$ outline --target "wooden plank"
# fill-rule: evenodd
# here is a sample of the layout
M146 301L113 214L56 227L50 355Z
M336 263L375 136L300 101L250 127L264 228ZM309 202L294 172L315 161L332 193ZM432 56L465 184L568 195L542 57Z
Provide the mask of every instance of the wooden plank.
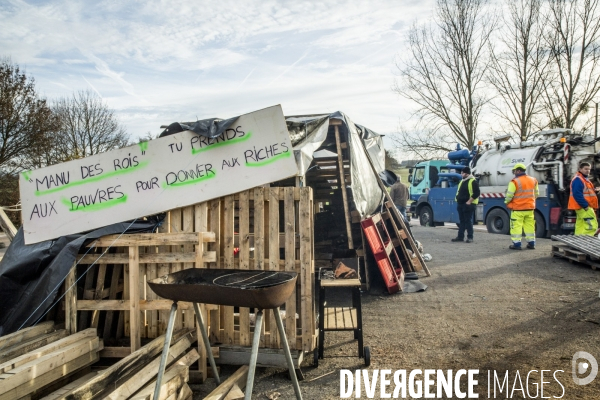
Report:
M97 269L98 265L92 265L85 274L85 278L83 298L85 300L89 300L93 299L93 295L91 294L90 290L93 286L94 276ZM88 322L89 312L81 312L80 314L79 323L76 325L79 330L88 328ZM103 249L98 249L99 252Z
M80 300L78 303L78 309L83 311L98 310L113 310L130 311L130 300ZM138 300L139 310L153 310L166 311L170 310L173 303L171 300L160 299L158 300ZM178 308L182 310L193 309L192 303L184 302L178 302Z
M11 243L17 232L17 229L2 208L0 208L0 227L4 232Z
M198 234L194 232L194 206L183 207L182 214L182 228L183 232L194 233L196 234L196 240L202 239L202 236L198 236ZM182 251L185 252L194 254L194 261L185 262L183 265L183 269L187 269L194 268L197 254L194 250L194 244L184 244ZM185 328L195 328L195 318L193 310L188 310L183 311L184 323Z
M167 252L163 253L152 253L140 254L140 263L152 264L163 263L191 263L195 262L196 253L191 251L189 252L171 253ZM121 253L122 254L117 253L113 254L106 254L95 262L98 264L128 264L128 258L127 254ZM212 251L205 251L203 254L206 262L216 262L216 252ZM86 255L81 258L81 264L90 264L97 259L97 255Z
M169 212L170 216L169 224L171 233L184 234L182 231L182 208L177 208L179 209L174 209ZM174 326L175 329L181 329L183 326L183 313L182 309L178 308L176 312ZM171 253L181 253L181 249L182 243L177 241L178 242L171 242L170 249ZM175 263L171 263L169 272L172 273L180 271L183 269L183 264L177 262ZM195 240L197 240L197 234L191 234L195 236Z
M341 146L339 127L335 126L334 128L337 152L338 164L338 169L340 186L342 194L345 221L346 223L346 231L348 239L348 249L354 249L352 234L351 222L350 209L348 201L348 197L346 188L346 184L344 171L343 154Z
M77 330L77 298L76 275L76 269L77 263L75 262L72 267L67 276L64 283L65 291L65 325L66 329L70 334L74 334Z
M189 379L189 370L186 366L176 365L166 370L161 383L161 388L159 394L159 400L168 400L170 396L177 393L178 389L182 387ZM141 391L130 398L132 400L148 400L153 399L154 389L155 391L156 382L152 383L141 390Z
M66 337L60 340L49 343L46 345L35 350L22 355L0 364L0 374L2 374L49 354L82 340L92 338L96 336L96 329L91 328Z
M299 278L300 284L300 310L302 333L303 351L312 351L312 336L314 333L314 323L312 294L313 282L313 267L312 269L313 256L312 252L314 247L313 242L313 212L311 204L311 188L300 188L299 216L300 257L301 271Z
M67 393L74 388L79 386L85 383L89 380L93 378L98 372L91 372L71 382L57 390L40 399L43 400L54 400L58 399L63 395Z
M108 393L114 385L122 379L126 379L141 369L148 363L161 353L164 342L165 336L163 335L134 352L130 355L98 373L99 374L85 384L74 389L62 398L66 400L85 400L94 398L98 398L102 395ZM189 330L183 329L173 333L173 342L177 341L182 337L190 333Z
M131 351L134 352L141 347L140 328L140 313L139 272L139 247L134 245L129 247L129 315Z
M155 338L159 336L158 327L158 318L159 320L158 311L148 310L146 315L148 323L147 330L149 338ZM158 265L147 264L146 271L146 280L149 281L158 278ZM146 281L146 300L151 301L159 299L158 295L150 288ZM149 247L151 253L143 255L156 255L157 247Z
M140 262L139 265L138 281L139 299L142 300L146 300L147 296L146 287L147 287L146 280L146 275L147 265ZM140 338L147 338L147 329L146 310L140 310L139 314L140 316L140 323L139 328L140 334ZM147 252L148 247L143 246L138 248L139 252L138 256Z
M285 233L280 234L279 229L279 217L280 205L279 201L280 187L269 188L268 195L269 193L269 219L268 234L270 238L269 245L269 257L268 262L265 260L269 270L276 271L283 269L285 269L285 264L280 265L280 242L285 245ZM269 317L269 336L270 342L268 347L275 348L279 348L280 344L279 335L272 310L268 310L267 314ZM283 241L277 239L281 237L283 235Z
M241 367L203 399L206 400L220 400L224 399L228 392L230 391L234 384L244 390L248 373L248 367L249 366L245 365Z
M296 257L295 240L295 209L294 192L298 191L297 188L289 188L287 187L283 189L285 197L284 204L284 222L286 238L285 257L285 271L295 271L295 261ZM295 290L286 302L285 307L286 312L285 325L286 336L291 349L296 349L296 293L297 289L293 289Z
M177 391L183 384L189 380L189 366L193 364L199 358L197 350L193 349L174 363L175 364L165 371L165 374L162 381L159 399L165 399L177 392ZM138 393L131 397L129 399L142 400L151 400L154 393L156 385L155 379L153 382L145 387Z
M195 219L195 231L198 232L199 237L196 246L196 250L197 256L195 264L195 268L206 268L205 261L203 256L205 243L203 239L204 232L208 232L208 206L206 202L195 205L194 215ZM197 347L199 355L198 366L199 373L201 374L200 383L202 383L208 378L207 365L207 354L203 344L202 340L198 340ZM206 325L209 325L208 313L205 305L201 303L199 307ZM200 326L196 323L197 337L201 338Z
M321 286L324 287L354 287L361 286L361 283L359 279L330 279L326 280L325 279L321 280Z
M131 347L121 347L115 346L117 347L104 347L100 353L100 357L105 358L124 358L128 356L132 353L131 351Z
M264 218L265 218L264 211L264 187L258 187L254 189L254 239L255 237L254 246L255 247L254 256L255 264L254 269L261 270L269 269L264 266L265 253L265 244L264 239L265 235Z
M239 212L239 269L244 270L249 270L250 248L250 228L249 230L250 212L249 191L244 191L239 194L238 208ZM250 333L250 329L249 308L243 307L239 307L239 321L240 345L247 346L251 344Z
M227 394L224 400L241 400L245 398L245 394L237 384L234 384L231 389Z
M106 273L106 264L102 264L98 266L98 274L96 278L96 287L92 298L98 300L103 298L102 293L104 290L104 284ZM100 312L95 310L92 314L91 328L97 328L99 322Z
M265 261L266 246L265 239L266 234L264 221L265 219L265 187L254 188L254 245L254 262L253 269L258 270L268 270L268 265ZM265 346L265 333L267 329L267 325L264 323L270 323L271 319L267 317L261 327L260 340L260 346Z
M346 328L344 322L344 307L336 307L335 309L334 307L335 320L335 324L337 329L343 330Z
M44 387L61 378L72 374L79 370L96 362L99 360L98 353L91 352L84 355L62 365L61 368L55 368L48 372L39 376L35 379L8 391L0 395L0 400L9 400L18 399L28 395Z
M59 330L44 335L33 338L16 345L6 348L2 348L0 351L0 365L15 358L37 349L38 349L56 341L64 338L68 335L68 331L64 330Z
M3 394L40 376L77 358L93 352L97 352L100 346L99 337L85 338L58 350L56 350L41 357L30 361L26 363L0 375L0 393Z
M187 383L186 383L181 388L176 400L192 400L193 396L193 393L191 389Z
M220 239L221 235L220 224L220 202L219 198L214 200L210 201L210 206L209 215L210 219L209 224L209 229L215 233L215 237ZM220 314L219 309L210 311L210 340L214 342L221 341L220 333L221 329ZM219 243L211 243L209 249L216 251L216 262L212 262L209 264L209 268L220 268L220 257L221 255Z
M169 308L158 313L158 325L157 334L163 334L166 330L169 317L169 312L172 302L169 303ZM170 266L169 262L165 261L157 265L157 273L158 277L166 275L170 272ZM165 236L168 232L170 224L170 213L167 213L166 219L163 223L158 229L159 234ZM159 253L169 253L169 246L164 244L158 246L157 251Z
M156 357L154 360L147 364L138 372L119 385L115 390L105 396L104 398L113 400L122 399L126 399L144 386L150 381L156 377L161 359L161 357ZM175 343L169 348L169 352L167 360L167 365L168 365L189 349L192 343L196 340L195 332L185 336Z
M159 234L155 233L150 233L121 235L108 235L98 239L87 246L91 247L95 245L99 247L127 247L135 245L141 246L170 245L174 242L193 244L197 241L197 237L194 233L176 232L159 232ZM204 239L208 242L214 242L216 238L211 231Z
M233 238L234 232L234 197L230 195L223 198L223 249L224 253L223 258L224 261L223 268L228 269L234 269L234 242ZM234 307L230 306L221 306L221 314L223 325L223 331L222 342L226 344L233 344L235 339L234 328Z

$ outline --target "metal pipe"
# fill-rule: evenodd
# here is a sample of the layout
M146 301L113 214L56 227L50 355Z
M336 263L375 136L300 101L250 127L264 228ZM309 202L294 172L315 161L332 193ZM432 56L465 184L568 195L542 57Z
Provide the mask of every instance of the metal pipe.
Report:
M280 339L283 345L284 349L284 353L287 361L290 377L293 385L297 400L302 400L302 397L294 366L289 346L284 329L279 309L279 307L274 309L275 318L278 330L280 335Z
M201 311L200 311L198 303L193 303L194 308L197 319L200 329L201 334L207 356L208 356L209 360L217 385L221 384L220 379L215 362L211 349L210 343L206 329Z
M256 320L252 346L251 356L247 379L246 387L245 392L245 400L251 400L252 393L258 354L258 350L260 341L260 337L262 329L263 317L263 310L259 310L256 314Z
M159 400L159 398L162 382L167 360L174 327L175 316L177 309L177 302L175 301L172 305L170 312L169 320L162 353L154 394L153 400Z
M535 166L553 165L557 165L558 167L558 182L559 188L560 190L564 190L563 177L563 165L562 161L549 161L545 162L533 162L532 165Z

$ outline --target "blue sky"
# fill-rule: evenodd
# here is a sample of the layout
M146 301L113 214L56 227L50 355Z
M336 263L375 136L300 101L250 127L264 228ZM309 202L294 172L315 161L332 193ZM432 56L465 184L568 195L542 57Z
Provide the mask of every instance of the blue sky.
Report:
M173 122L215 117L226 118L280 103L286 115L343 111L354 121L383 134L391 134L409 118L411 105L391 91L395 76L394 58L402 54L407 30L415 20L425 21L431 17L434 0L315 1L37 1L3 0L0 4L0 56L9 57L35 79L39 93L49 99L71 95L75 90L90 89L96 91L117 114L120 121L133 138L162 131L159 126Z

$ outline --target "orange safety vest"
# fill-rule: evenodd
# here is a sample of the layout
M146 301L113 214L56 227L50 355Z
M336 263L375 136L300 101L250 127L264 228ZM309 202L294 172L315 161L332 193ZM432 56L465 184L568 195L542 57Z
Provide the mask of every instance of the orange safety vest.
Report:
M507 205L508 208L516 211L523 210L533 210L536 208L535 203L535 188L538 182L535 178L527 175L522 175L512 180L515 185L516 189L512 200Z
M570 189L570 194L568 204L568 209L573 210L577 210L582 208L577 202L573 196L572 184L575 179L581 179L584 185L583 194L584 198L593 209L598 209L598 200L593 183L579 172L573 177L571 182Z

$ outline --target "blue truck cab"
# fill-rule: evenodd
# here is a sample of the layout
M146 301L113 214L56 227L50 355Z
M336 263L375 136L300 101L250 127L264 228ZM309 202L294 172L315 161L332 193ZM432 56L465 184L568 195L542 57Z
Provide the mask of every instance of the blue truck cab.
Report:
M435 160L419 162L410 172L409 180L411 184L410 195L412 202L409 212L413 218L418 218L421 226L442 226L446 223L459 224L459 219L455 199L458 184L462 178L460 172L464 166L468 166L479 151L476 145L471 152L457 145L457 150L448 154L448 160ZM484 222L489 233L508 234L510 229L510 211L504 203L505 186L480 186L481 194L474 218L474 222ZM536 223L536 237L546 237L551 232L560 230L560 221L561 209L558 190L554 184L539 184L540 195L536 201L535 219Z

